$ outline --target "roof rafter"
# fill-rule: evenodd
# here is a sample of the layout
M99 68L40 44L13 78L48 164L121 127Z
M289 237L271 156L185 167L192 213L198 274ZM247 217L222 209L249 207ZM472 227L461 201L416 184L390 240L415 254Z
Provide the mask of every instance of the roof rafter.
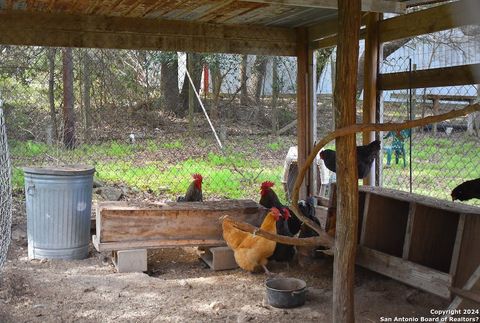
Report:
M338 0L240 0L242 1L262 3L271 4L313 8L338 9ZM394 13L402 14L406 12L406 4L397 1L375 0L361 0L361 11L371 12Z
M181 21L137 18L91 16L66 14L17 11L0 11L0 44L73 47L128 49L144 49L174 51L211 52L249 54L294 56L296 47L296 35L293 29L277 27L230 25Z

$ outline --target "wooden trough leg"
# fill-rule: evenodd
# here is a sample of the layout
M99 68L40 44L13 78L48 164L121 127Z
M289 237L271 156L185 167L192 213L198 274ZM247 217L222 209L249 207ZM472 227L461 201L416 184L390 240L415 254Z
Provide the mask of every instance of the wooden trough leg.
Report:
M147 249L136 249L132 250L122 250L113 252L113 262L118 273L133 272L143 272L147 271Z

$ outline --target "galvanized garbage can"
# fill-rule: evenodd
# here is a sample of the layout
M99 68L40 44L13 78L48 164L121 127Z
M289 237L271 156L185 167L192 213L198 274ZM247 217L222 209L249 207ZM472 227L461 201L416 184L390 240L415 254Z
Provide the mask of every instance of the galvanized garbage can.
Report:
M28 258L33 259L40 259L44 258L55 259L82 259L87 257L90 238L90 229L93 175L96 170L92 167L80 165L73 166L63 166L32 168L24 167L27 221L28 247Z

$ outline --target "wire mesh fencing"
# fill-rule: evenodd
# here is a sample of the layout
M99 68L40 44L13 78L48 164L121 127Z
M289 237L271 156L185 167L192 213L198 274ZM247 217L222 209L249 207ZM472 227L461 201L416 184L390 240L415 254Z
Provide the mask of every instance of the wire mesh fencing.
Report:
M39 166L84 163L96 166L96 179L104 186L116 186L125 194L149 193L158 199L174 199L185 192L195 172L203 175L204 198L259 198L259 184L267 179L276 182L277 192L284 198L280 179L283 172L283 163L288 149L296 143L295 131L296 107L296 60L288 57L270 57L243 55L175 53L148 51L134 51L83 49L73 49L68 54L66 49L20 47L2 47L0 69L0 87L4 99L14 172L13 180L15 189L23 187L21 166L32 165ZM185 73L187 68L200 98L192 91ZM207 114L221 143L221 148L207 120ZM200 99L206 110L205 115L198 99ZM69 72L71 76L66 82L64 76Z
M12 211L12 200L11 177L11 166L10 162L5 123L1 99L0 101L0 269L1 269L6 260L11 237Z
M465 181L480 177L480 116L477 112L464 117L452 119L418 128L403 131L399 133L395 132L383 133L382 180L382 186L413 192L442 199L451 199L450 194L453 188ZM383 93L383 122L401 122L439 114L462 108L478 101L479 89L476 84L460 86L449 86L433 88L421 88L405 90L387 91ZM397 57L388 62L390 71L396 68L398 72L413 72L415 67L410 57ZM480 205L479 201L474 199L465 203Z

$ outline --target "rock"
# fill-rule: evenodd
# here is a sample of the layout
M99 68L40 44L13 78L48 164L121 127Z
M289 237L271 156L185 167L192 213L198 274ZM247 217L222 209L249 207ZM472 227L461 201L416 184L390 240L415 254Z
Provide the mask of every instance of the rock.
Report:
M93 181L93 188L97 188L105 186L105 182L104 184L103 182L99 180L94 178Z
M208 306L215 312L217 312L221 310L226 308L226 306L224 304L217 301L216 301L212 303Z
M100 193L100 194L105 200L112 201L119 201L123 195L123 194L122 190L116 188L110 187L102 187Z
M192 287L188 282L184 280L180 280L179 285L183 287L189 288L193 288Z

